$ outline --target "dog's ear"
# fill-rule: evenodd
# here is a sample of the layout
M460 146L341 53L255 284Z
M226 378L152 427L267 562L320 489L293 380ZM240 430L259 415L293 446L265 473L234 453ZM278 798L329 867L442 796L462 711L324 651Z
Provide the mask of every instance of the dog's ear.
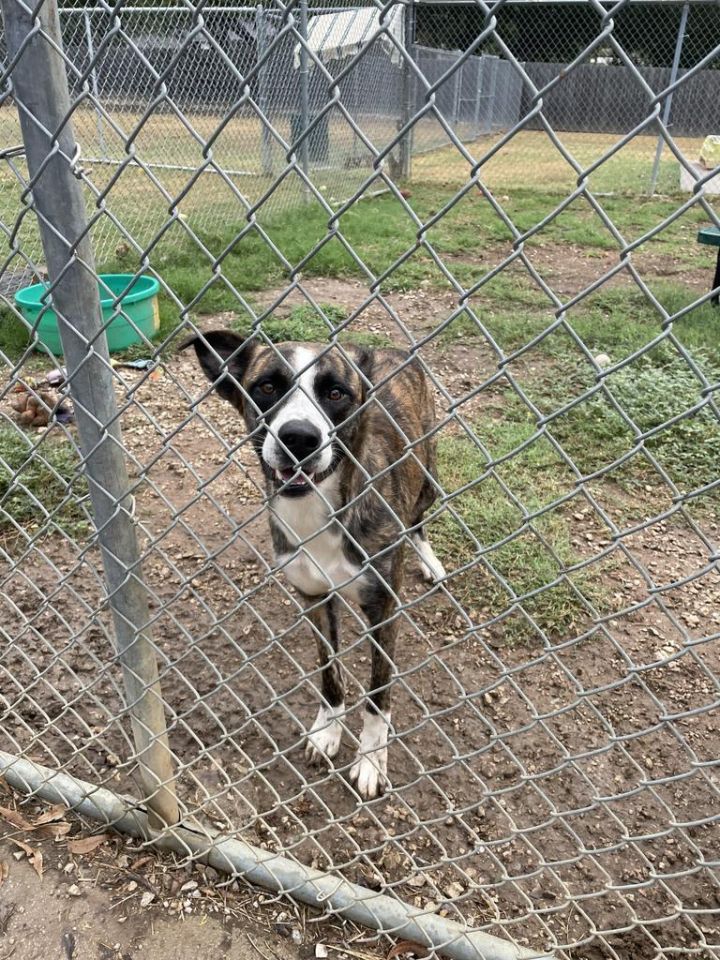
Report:
M202 370L221 396L242 412L243 408L243 394L238 385L242 380L244 373L257 346L257 341L244 338L229 330L216 330L197 334L185 340L180 346L180 350L193 346Z
M356 370L360 375L362 394L362 401L363 403L373 381L372 378L374 363L374 351L370 348L359 346L355 346L351 355L352 363Z

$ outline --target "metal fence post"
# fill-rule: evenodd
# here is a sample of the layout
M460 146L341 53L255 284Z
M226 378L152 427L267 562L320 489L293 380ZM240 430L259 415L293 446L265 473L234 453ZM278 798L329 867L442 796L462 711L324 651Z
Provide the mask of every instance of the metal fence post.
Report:
M99 292L85 211L83 192L75 173L76 145L68 119L71 109L56 0L46 0L32 9L19 0L1 0L9 60L14 62L11 81L22 127L34 207L37 213L72 396L74 401L78 428L115 629L118 658L122 666L127 700L146 799L156 827L178 821L173 767L164 718L164 709L149 622L148 595L140 572L138 542L129 509L128 481L106 338L102 328Z
M400 126L403 127L408 123L415 112L414 95L415 86L412 65L412 50L415 38L415 11L414 0L409 0L403 8L404 15L403 30L404 41L403 76L403 88ZM411 176L414 130L409 129L399 144L401 176L407 180Z
M689 3L685 2L682 9L671 72L669 85L675 84L677 77L686 30L689 11ZM649 194L653 195L656 189L659 172L659 167L664 144L663 136L659 135L652 169ZM664 125L667 125L670 117L673 94L669 93L665 100L662 119Z
M108 159L104 134L103 121L99 105L99 88L97 76L97 69L94 62L95 54L92 33L90 14L86 8L83 12L86 39L89 61L92 64L90 74L90 82L93 95L95 101L96 119L101 159Z
M258 4L255 11L256 43L257 59L259 64L257 76L258 90L258 104L263 115L267 115L268 104L267 89L267 67L266 63L261 62L267 50L267 32L265 11L262 4ZM266 123L261 121L261 164L263 175L271 176L273 171L272 150L272 140L269 128Z
M487 121L485 133L491 134L495 128L496 106L497 78L499 58L491 55L487 57L490 69L489 74L488 98Z
M480 105L482 97L484 74L485 57L483 56L477 58L477 64L475 76L473 114L472 139L477 139L480 135Z
M300 155L301 167L306 177L309 173L309 140L306 135L310 122L309 93L309 69L307 44L308 40L308 11L307 0L300 0L299 32L302 41L300 45L300 101L301 123L301 134L303 138L300 145ZM306 184L303 193L306 202L310 203L310 194Z
M453 93L453 113L452 124L456 125L461 122L461 103L462 81L463 74L467 61L463 61L460 66L455 72L454 78L455 82ZM463 55L458 50L458 60Z

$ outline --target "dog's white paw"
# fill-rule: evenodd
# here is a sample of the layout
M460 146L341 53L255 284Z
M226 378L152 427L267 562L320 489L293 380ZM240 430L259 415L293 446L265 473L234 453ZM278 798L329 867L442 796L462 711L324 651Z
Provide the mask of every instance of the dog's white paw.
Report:
M357 791L364 800L369 800L386 792L391 786L387 773L387 742L390 723L390 713L368 713L365 717L357 758L350 770L349 776Z
M435 557L435 562L432 567L421 560L421 574L426 583L437 583L443 579L446 575L446 571L442 563Z
M387 773L387 747L366 756L358 756L350 771L350 779L363 800L370 800L385 793L391 786Z
M443 565L436 555L428 540L420 537L415 537L415 544L419 553L421 573L424 580L429 583L436 583L443 579L447 574Z
M321 706L312 728L308 735L305 751L306 759L313 764L322 764L332 760L337 754L340 748L343 728L339 718L345 711L344 704L334 708Z

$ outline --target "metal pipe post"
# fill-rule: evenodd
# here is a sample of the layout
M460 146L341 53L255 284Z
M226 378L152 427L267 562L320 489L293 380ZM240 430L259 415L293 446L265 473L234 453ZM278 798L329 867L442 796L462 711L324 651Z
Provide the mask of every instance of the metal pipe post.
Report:
M498 66L500 62L498 56L489 56L488 59L490 68L490 73L488 91L488 99L487 122L485 133L491 134L495 128L496 106L497 80Z
M454 127L459 124L461 120L462 84L462 75L466 63L462 63L460 67L455 72L455 86L453 96L453 114L452 123ZM459 50L457 55L462 56Z
M480 106L482 95L485 57L479 57L476 66L475 82L473 86L474 94L473 116L472 139L475 139L480 136Z
M300 95L301 125L303 138L300 147L300 155L301 167L305 175L309 175L309 142L308 137L304 136L307 132L310 122L309 87L309 61L307 45L308 41L308 13L307 0L300 0L299 7L300 14L299 21L299 33L301 38L300 51ZM306 202L310 203L310 192L306 185L303 192Z
M83 15L89 60L92 65L90 72L90 80L91 88L96 105L96 120L100 150L102 158L106 160L108 159L104 134L104 130L102 114L99 108L99 88L97 76L97 69L94 62L95 56L91 25L90 14L88 10L84 10Z
M258 66L257 78L258 90L258 104L263 116L267 116L268 105L267 90L267 65L261 61L267 50L267 40L265 11L262 4L258 4L255 11L256 39L256 46ZM266 123L261 120L261 159L262 171L265 176L271 176L273 171L272 164L272 139L270 131Z
M100 548L104 563L109 603L114 619L118 660L121 664L146 801L159 828L179 818L156 659L150 630L148 598L140 568L140 555L130 506L129 488L106 338L103 328L98 284L88 230L83 193L76 171L76 145L70 125L71 106L63 57L56 0L27 7L22 0L0 0L3 14L14 96L19 112L34 207L37 214L70 385Z
M682 9L671 72L670 81L670 86L674 84L677 79L689 12L689 3L685 2ZM649 194L653 195L656 189L659 172L659 167L664 144L663 136L659 134L651 176ZM670 116L673 93L669 93L665 100L662 119L665 126L667 126Z
M403 8L403 77L400 127L404 128L410 121L415 111L414 95L415 85L415 80L412 68L412 49L415 39L415 11L414 0L408 0ZM411 176L414 130L410 128L399 143L399 160L400 172L403 179L409 180Z

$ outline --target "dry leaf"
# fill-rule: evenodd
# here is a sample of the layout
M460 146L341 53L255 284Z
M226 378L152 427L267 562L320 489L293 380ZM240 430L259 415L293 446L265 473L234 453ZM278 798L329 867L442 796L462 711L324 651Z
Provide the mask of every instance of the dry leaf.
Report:
M33 829L33 825L20 814L12 809L0 806L0 818L21 829L29 831Z
M387 954L386 960L393 960L393 958L412 953L417 958L427 958L429 955L429 948L414 941L404 940L398 942Z
M22 841L12 838L8 838L10 842L17 846L25 852L39 878L42 879L43 873L43 859L41 851Z
M55 821L62 820L68 808L62 804L56 804L51 807L44 813L40 817L35 820L35 827L45 824L51 823Z
M9 874L9 864L4 861L0 861L0 887L7 878Z
M46 823L36 827L34 831L35 835L41 838L56 838L64 836L71 830L71 824L64 821L60 822Z
M54 805L39 817L34 824L30 822L18 812L9 808L0 806L0 817L22 830L29 832L35 832L37 836L45 838L54 838L63 836L69 832L72 826L61 819L67 809L64 805Z
M110 839L110 835L106 833L87 837L68 840L67 845L69 852L80 855L86 854L93 851L104 842Z

